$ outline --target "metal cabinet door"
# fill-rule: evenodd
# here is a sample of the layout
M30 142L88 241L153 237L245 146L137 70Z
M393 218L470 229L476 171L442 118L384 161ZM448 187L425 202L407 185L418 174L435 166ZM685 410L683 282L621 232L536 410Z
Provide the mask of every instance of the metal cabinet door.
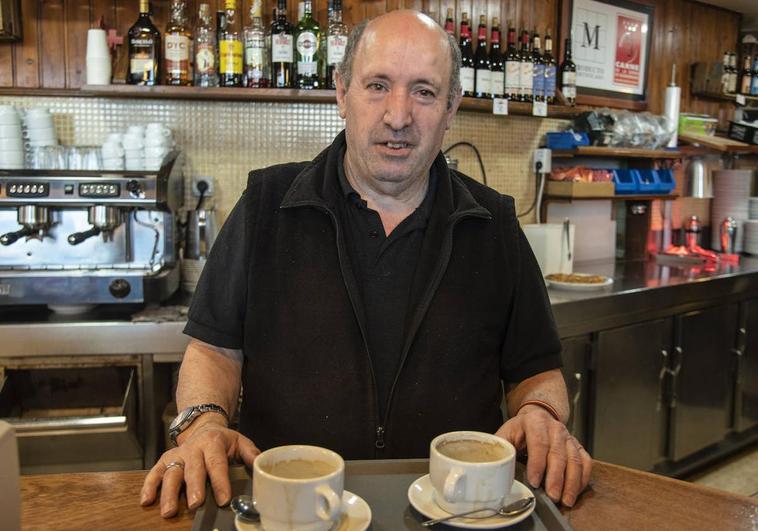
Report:
M594 386L592 442L593 458L648 471L665 458L666 412L663 386L665 381L668 351L673 339L673 319L658 319L598 333L593 363L594 371Z
M736 303L695 311L676 317L677 343L672 355L673 375L673 394L671 406L671 441L672 459L677 461L723 439L729 427L734 352L738 323L738 308Z
M563 365L562 372L566 382L571 413L567 426L572 435L577 438L582 445L586 446L588 390L588 362L591 344L591 337L588 335L561 339Z
M744 303L743 308L746 313L744 331L745 335L742 339L740 361L738 371L738 381L736 402L737 420L737 431L744 431L758 424L758 299L753 299Z

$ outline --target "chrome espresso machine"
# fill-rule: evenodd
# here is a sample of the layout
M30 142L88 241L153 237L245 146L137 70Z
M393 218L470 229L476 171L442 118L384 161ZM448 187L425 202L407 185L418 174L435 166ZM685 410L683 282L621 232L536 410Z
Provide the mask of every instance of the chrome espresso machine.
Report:
M88 305L108 303L142 303L163 301L177 290L180 273L177 263L177 214L183 200L182 155L177 150L167 156L158 171L0 170L0 306L45 304L51 306Z

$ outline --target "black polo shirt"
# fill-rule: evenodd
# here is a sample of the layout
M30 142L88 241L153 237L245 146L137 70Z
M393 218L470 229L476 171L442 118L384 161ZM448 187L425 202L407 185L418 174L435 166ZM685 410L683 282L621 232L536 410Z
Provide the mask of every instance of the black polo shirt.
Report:
M360 197L347 180L344 169L344 148L338 159L338 176L346 204L339 210L351 264L358 285L367 323L367 341L378 392L380 415L384 416L395 375L398 371L405 334L406 313L408 309L411 286L426 228L433 204L437 180L435 173L431 169L428 188L422 203L387 236L385 232L378 212L369 208L366 201Z

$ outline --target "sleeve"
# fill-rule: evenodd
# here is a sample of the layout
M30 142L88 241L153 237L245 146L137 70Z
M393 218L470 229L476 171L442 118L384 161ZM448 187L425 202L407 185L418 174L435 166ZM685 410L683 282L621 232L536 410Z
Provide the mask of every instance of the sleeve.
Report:
M243 344L243 332L247 293L247 231L246 201L247 191L241 197L224 223L214 243L198 282L188 313L188 321L184 329L185 334L214 346L232 349L241 349Z
M516 254L510 253L515 263L514 295L506 331L506 335L501 356L501 377L507 383L516 383L542 372L562 367L561 354L561 346L546 287L541 271L527 240L517 221L514 220L515 228L515 238L511 238L509 243Z

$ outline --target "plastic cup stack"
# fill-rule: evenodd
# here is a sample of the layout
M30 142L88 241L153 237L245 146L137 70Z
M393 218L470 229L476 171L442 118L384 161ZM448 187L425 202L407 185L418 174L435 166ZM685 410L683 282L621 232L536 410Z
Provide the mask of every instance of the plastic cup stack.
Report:
M89 29L87 36L86 61L86 83L89 85L110 85L112 73L111 56L107 43L106 32L101 29Z

